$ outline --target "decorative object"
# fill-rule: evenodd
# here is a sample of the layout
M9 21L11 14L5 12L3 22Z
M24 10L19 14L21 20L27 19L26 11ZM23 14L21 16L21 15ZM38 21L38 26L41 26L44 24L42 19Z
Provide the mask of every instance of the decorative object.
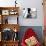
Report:
M16 15L18 12L14 10L10 10L9 14L12 15Z
M32 28L28 28L25 33L22 39L21 45L24 46L41 46L41 45L37 37L37 35Z
M12 30L8 28L6 28L3 30L2 39L3 40L5 41L12 40Z
M2 10L2 15L9 15L9 10Z
M28 9L23 9L23 17L27 19L28 18L29 19L33 18L37 18L37 12L36 8L26 8Z
M16 28L15 27L14 32L17 32Z
M2 38L2 40L7 41L11 40L15 41L18 40L18 32L15 32L9 28L5 28L3 31Z
M36 37L32 36L33 37L29 37L29 38L25 40L25 42L27 45L28 46L34 46L38 43L38 39L37 41Z
M18 32L14 32L13 40L16 41L14 40L18 40Z

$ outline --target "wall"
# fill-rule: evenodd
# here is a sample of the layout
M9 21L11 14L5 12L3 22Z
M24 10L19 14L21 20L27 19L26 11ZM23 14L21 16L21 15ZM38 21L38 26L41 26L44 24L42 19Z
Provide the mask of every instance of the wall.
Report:
M22 26L43 26L43 11L42 0L23 0L25 1L21 0L21 1L18 0L19 3L20 1L21 6L24 8L29 8L27 7L32 8L36 8L37 10L37 18L35 19L23 19L22 13L21 15L20 13L19 24Z
M0 0L0 6L3 7L11 7L15 5L14 1L16 0Z
M21 13L20 12L19 22L20 26L43 26L43 9L42 11L43 7L42 4L42 0L17 0L17 2L19 5L21 9L22 10L22 8L28 8L28 7L32 8L36 8L37 10L37 18L35 19L29 19L27 20L28 19L23 19L22 12L23 11L20 11ZM10 1L6 0L0 0L0 6L4 7L5 6L6 7L11 6L15 6L15 5L14 1L16 0L8 0Z

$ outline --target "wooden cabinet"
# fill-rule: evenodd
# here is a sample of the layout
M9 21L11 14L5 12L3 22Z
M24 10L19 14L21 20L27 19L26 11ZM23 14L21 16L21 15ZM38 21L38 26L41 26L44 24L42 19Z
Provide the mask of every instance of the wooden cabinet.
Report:
M3 42L0 42L0 46L18 46L18 42L20 41L7 41Z
M1 22L0 23L3 24L18 24L18 20L19 12L19 7L0 7L0 18Z
M6 42L2 42L3 46L18 46L18 41L4 41Z
M16 35L18 35L19 29L18 19L19 13L19 7L0 7L0 29L1 35L0 33L1 37L0 40L1 38L0 45L1 46L18 46L19 39L16 40L15 36L16 38L16 36L19 37ZM9 37L10 33L7 32L12 32L11 36L12 35L11 37L10 35L11 39L7 41L8 40L3 39L2 34L3 36L5 31L7 33L5 34ZM6 39L10 39L8 38L6 38L6 35L5 37ZM15 40L14 41L14 39L15 39ZM16 34L16 33L17 33L17 34Z

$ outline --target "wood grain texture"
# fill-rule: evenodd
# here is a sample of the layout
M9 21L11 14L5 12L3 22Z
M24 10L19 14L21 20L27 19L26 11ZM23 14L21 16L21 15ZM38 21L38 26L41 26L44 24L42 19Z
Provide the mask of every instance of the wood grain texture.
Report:
M3 31L3 29L8 28L13 30L13 32L15 28L18 32L19 30L19 25L18 24L14 25L16 24L3 24L1 25L0 26L1 31Z
M16 32L18 32L20 28L19 24L18 24L18 21L17 21L17 24L8 24L7 22L6 24L3 24L3 18L5 18L6 15L3 15L1 14L1 24L0 24L0 32L2 32L5 28L8 28L14 31L16 29ZM11 41L8 41L8 42L6 41L4 42L4 41L2 41L2 40L0 41L0 46L18 46L18 41L16 41L15 42L11 40ZM11 10L15 10L16 12L18 12L18 13L16 14L18 16L19 15L19 7L0 7L1 12L2 10L8 10L11 11ZM13 15L7 15L7 16L13 16ZM15 16L14 16L15 17ZM17 19L18 20L18 19Z
M3 41L3 46L6 46L4 45L9 46L18 46L18 41L13 42L15 41L5 41L4 43Z

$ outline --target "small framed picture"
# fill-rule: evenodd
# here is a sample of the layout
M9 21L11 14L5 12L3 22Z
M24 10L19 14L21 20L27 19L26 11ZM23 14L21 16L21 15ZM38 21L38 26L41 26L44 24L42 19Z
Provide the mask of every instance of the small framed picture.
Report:
M9 10L2 10L2 15L9 15Z
M18 12L14 10L10 10L9 13L11 15L16 15Z

